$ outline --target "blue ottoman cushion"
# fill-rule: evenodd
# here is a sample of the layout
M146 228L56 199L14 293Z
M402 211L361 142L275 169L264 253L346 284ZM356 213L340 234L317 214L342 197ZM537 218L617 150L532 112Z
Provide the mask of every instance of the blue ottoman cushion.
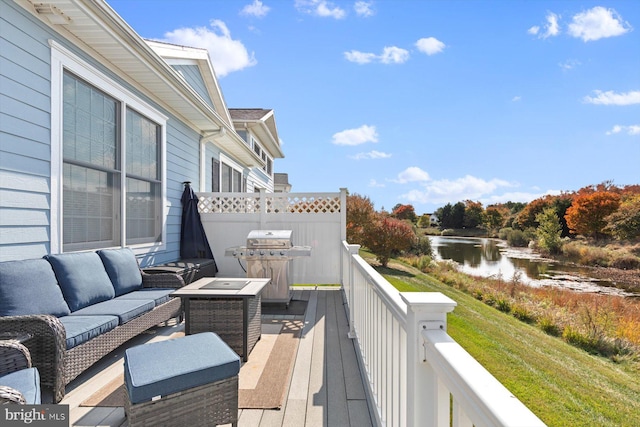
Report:
M40 404L41 402L40 379L38 369L33 367L11 372L0 377L0 384L10 387L21 392L25 399L27 404Z
M153 309L155 306L154 300L125 300L118 296L117 298L91 305L75 312L69 316L96 316L110 315L118 317L120 325L124 324L133 319Z
M50 255L45 256L52 266L70 310L74 312L87 306L113 298L116 295L111 281L98 254L94 252L73 253Z
M240 368L240 358L217 334L210 332L205 332L169 340L142 345L130 348L125 351L124 369L125 383L130 400L133 404L150 401L157 396L164 396L228 378L238 375Z
M91 316L72 315L59 318L65 329L66 337L66 349L69 350L117 327L119 323L119 317L110 315L102 316L97 315Z
M33 259L29 260L0 262L0 316L5 316L39 314L48 314L56 316L64 316L70 313L69 307L64 299L62 291L59 286L54 272L49 262L43 259Z
M143 288L142 287L142 276L137 261L133 252L130 248L122 248L120 249L113 249L101 250L97 252L101 259L114 288L116 297L117 296Z
M171 298L170 294L176 290L172 288L167 289L163 288L146 288L140 290L128 293L120 296L119 299L134 299L153 300L156 306L160 305L166 302Z

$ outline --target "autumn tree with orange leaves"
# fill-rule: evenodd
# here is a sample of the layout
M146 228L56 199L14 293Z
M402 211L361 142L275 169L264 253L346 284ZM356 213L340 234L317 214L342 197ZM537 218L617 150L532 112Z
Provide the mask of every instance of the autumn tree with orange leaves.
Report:
M598 239L605 237L608 233L605 229L608 223L606 217L614 213L620 205L620 196L617 192L605 191L583 192L579 193L573 200L571 205L566 211L565 219L571 232L577 234Z
M346 227L347 242L354 244L364 244L366 233L365 227L373 223L376 213L374 209L374 205L368 197L355 194L347 196Z
M376 257L383 267L386 267L390 259L410 249L416 243L417 237L411 226L404 221L379 213L376 214L374 222L369 227L365 227L366 233L364 244Z

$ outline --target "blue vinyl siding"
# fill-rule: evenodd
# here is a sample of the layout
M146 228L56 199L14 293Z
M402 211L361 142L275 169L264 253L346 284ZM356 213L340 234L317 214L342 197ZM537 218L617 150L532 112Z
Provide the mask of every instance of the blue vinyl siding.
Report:
M0 6L0 89L0 226L0 260L40 257L49 252L50 220L50 97L50 74L48 38L52 35L40 24L32 20L27 13L11 2L1 1Z
M197 66L195 65L172 65L172 67L182 75L190 86L200 95L211 108L215 110L213 103L206 89L206 86Z
M166 132L166 213L166 251L153 253L141 258L141 266L179 259L182 181L191 181L198 192L199 174L199 134L162 107L153 102L110 70L93 60L90 56L49 28L12 1L0 0L0 254L0 261L40 257L50 252L51 225L51 132L50 128L51 54L49 39L53 39L73 52L101 73L168 117Z

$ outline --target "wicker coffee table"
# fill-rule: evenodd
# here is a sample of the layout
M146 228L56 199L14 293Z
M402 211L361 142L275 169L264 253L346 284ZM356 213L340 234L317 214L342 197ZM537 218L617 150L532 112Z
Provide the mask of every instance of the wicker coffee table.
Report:
M189 335L208 331L217 333L245 362L261 334L261 294L264 287L270 282L270 278L229 278L205 277L175 291L171 295L182 298L185 317L185 334Z

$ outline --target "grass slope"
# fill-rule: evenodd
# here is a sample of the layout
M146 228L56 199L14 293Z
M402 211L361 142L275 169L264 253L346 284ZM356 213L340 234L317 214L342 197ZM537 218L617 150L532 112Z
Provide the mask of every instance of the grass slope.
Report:
M390 263L391 268L377 268L399 291L441 291L459 304L448 318L448 333L530 409L549 426L591 427L596 426L640 426L640 373L637 363L631 361L618 364L604 358L591 355L514 318L469 296L407 266Z

